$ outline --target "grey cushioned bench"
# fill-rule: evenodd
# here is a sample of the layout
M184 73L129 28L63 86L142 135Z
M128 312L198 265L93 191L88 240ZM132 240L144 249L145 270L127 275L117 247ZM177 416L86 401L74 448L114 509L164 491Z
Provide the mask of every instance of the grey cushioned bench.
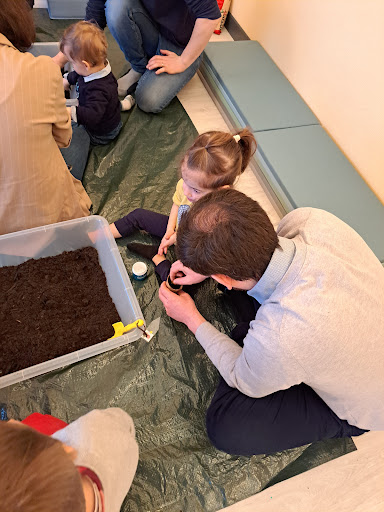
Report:
M50 19L84 19L86 10L87 0L48 0L48 11Z
M200 70L201 76L216 100L232 128L237 129L247 126L254 132L258 145L253 168L261 178L267 192L282 215L297 207L311 206L330 211L349 224L360 234L382 262L384 261L384 207L353 166L323 129L316 117L258 42L254 41L208 43Z

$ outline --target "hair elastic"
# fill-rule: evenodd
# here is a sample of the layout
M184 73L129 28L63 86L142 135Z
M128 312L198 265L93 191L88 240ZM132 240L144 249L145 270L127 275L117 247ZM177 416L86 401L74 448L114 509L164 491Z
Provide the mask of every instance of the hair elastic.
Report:
M240 140L241 138L242 137L238 134L234 135L233 137L237 144Z

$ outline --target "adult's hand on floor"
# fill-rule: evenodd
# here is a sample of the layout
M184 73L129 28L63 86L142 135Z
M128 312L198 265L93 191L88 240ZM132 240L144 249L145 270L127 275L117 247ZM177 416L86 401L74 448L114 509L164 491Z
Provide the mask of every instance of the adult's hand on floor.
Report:
M198 327L207 320L199 313L193 300L190 295L182 291L175 293L169 290L163 282L159 290L159 297L163 304L168 315L175 320L183 323L195 334Z
M159 68L155 73L160 74L165 72L169 74L175 74L183 72L187 67L183 61L182 57L177 55L177 54L168 50L159 50L163 55L156 55L151 58L148 62L146 68L150 70L154 69Z
M189 268L183 265L181 261L177 260L171 267L170 272L170 277L173 283L180 285L190 285L199 283L203 281L209 277L195 272ZM185 275L178 278L180 272Z

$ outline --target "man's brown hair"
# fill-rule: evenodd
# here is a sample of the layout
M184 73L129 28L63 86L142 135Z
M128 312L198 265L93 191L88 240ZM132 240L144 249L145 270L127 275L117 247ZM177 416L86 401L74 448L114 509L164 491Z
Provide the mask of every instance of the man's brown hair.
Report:
M0 421L0 465L1 469L0 486L0 510L10 512L85 512L85 501L80 476L74 464L60 442L25 426Z
M196 170L201 171L204 175L203 182L199 184L203 187L209 189L214 189L229 185L233 185L236 180L245 169L256 149L256 141L249 129L245 128L235 135L236 139L229 133L218 131L212 131L206 132L198 136L194 143L187 151L182 163L190 170Z
M181 219L177 233L177 256L184 265L201 274L206 275L222 274L236 280L259 279L265 271L278 244L278 238L273 226L267 215L257 202L238 191L231 189L222 189L210 193L198 200Z
M35 28L31 10L26 0L1 0L0 11L0 33L4 35L18 50L23 51L27 50L33 43L35 39Z
M98 26L93 23L85 21L81 21L70 26L65 30L60 42L60 51L67 54L72 60L80 62L84 60L92 66L96 66L107 63L107 50L108 46L104 32Z

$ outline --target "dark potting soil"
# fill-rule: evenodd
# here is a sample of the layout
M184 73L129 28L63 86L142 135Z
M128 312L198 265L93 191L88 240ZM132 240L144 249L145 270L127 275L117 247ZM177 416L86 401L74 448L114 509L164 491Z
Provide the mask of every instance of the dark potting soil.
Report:
M104 341L113 336L114 332L112 324L120 320L115 306L109 294L105 275L99 263L97 250L90 246L76 251L65 252L57 256L27 261L20 265L0 268L0 376L5 375Z

